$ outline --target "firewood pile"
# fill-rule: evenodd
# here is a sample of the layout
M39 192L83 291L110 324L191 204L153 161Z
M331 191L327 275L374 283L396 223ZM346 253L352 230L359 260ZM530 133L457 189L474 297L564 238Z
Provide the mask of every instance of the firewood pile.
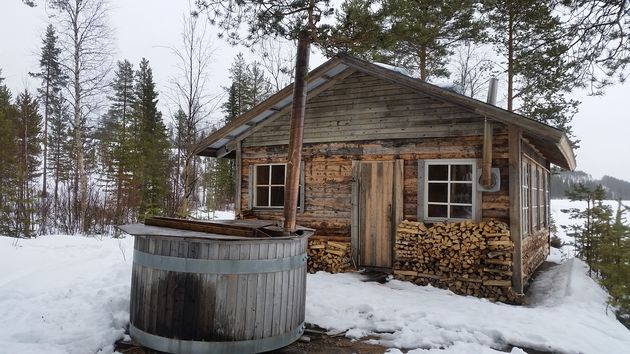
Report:
M332 273L338 273L347 271L352 268L351 248L349 242L331 241L323 239L310 239L308 249L308 264L307 262L308 272L313 273L319 271L324 271Z
M509 228L506 224L493 220L478 223L470 221L455 223L438 223L428 227L423 223L404 220L398 227L395 247L396 259L394 265L394 274L397 279L411 281L420 285L430 284L437 287L449 289L458 294L475 296L508 303L522 303L522 296L515 294L511 288L513 243L510 238Z

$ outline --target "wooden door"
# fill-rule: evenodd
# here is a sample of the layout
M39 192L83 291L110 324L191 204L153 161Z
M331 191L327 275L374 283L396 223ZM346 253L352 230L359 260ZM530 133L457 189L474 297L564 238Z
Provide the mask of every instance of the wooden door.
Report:
M357 167L358 201L355 205L358 225L358 244L357 261L359 266L391 269L393 264L393 250L396 226L400 221L402 214L402 160L395 161L360 161Z

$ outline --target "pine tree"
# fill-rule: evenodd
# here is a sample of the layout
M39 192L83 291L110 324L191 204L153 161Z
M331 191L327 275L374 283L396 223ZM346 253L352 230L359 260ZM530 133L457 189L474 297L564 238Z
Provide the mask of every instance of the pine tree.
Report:
M566 31L556 10L557 2L533 0L493 0L483 2L487 23L492 34L489 38L497 53L503 57L504 61L503 65L507 76L507 109L551 125L563 130L572 138L571 121L577 110L579 102L566 97L572 88L580 84L576 77L571 74L576 63L568 60L562 55L567 49L566 44L563 40ZM573 138L572 142L575 148L580 141Z
M14 235L16 230L15 221L15 202L17 198L17 163L16 159L17 155L17 132L15 124L15 108L11 101L12 97L8 88L2 84L3 80L0 69L0 167L0 207L0 234L7 235Z
M448 76L447 64L448 58L452 53L452 47L459 42L478 38L481 33L482 25L476 18L474 2L469 0L464 1L452 0L444 1L426 0L418 1L396 0L377 1L369 0L349 0L342 5L343 15L338 16L339 24L336 29L337 44L333 41L332 45L339 45L353 54L394 65L399 65L418 72L419 78L423 80ZM380 24L380 28L375 28L375 24Z
M138 178L141 197L139 212L141 219L146 214L159 214L164 211L168 186L168 163L170 146L167 137L166 128L162 120L162 115L157 108L158 100L152 73L148 60L143 58L136 74L137 80L135 87L135 94L136 100L133 106L133 114L136 124L136 129L137 140L135 138L137 155L135 156L136 164L134 168L134 172Z
M27 90L17 96L16 103L17 112L16 117L16 127L17 137L16 142L18 147L17 162L17 175L18 195L16 212L17 228L17 233L29 238L34 235L35 198L37 197L36 179L39 175L39 159L41 136L41 118L38 112L38 105L34 98Z

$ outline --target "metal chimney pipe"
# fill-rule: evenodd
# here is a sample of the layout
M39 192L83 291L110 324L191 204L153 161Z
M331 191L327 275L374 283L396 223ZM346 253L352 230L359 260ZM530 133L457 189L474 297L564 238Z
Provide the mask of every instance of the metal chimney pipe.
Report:
M485 188L490 188L497 182L492 180L492 156L493 134L493 123L486 118L484 120L484 129L483 152L482 175L481 185ZM498 78L490 78L487 100L487 104L496 105L496 100L498 85Z
M489 87L487 99L487 103L492 105L496 105L496 99L498 87L498 79L496 78L491 78L489 83Z

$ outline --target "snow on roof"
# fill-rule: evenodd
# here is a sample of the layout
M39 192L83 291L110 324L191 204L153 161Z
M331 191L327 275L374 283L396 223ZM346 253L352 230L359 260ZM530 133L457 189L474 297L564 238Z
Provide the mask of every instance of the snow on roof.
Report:
M410 77L415 78L415 77L408 69L401 67L395 66L388 64L377 62L372 62L372 64L379 66L386 69L400 73Z

